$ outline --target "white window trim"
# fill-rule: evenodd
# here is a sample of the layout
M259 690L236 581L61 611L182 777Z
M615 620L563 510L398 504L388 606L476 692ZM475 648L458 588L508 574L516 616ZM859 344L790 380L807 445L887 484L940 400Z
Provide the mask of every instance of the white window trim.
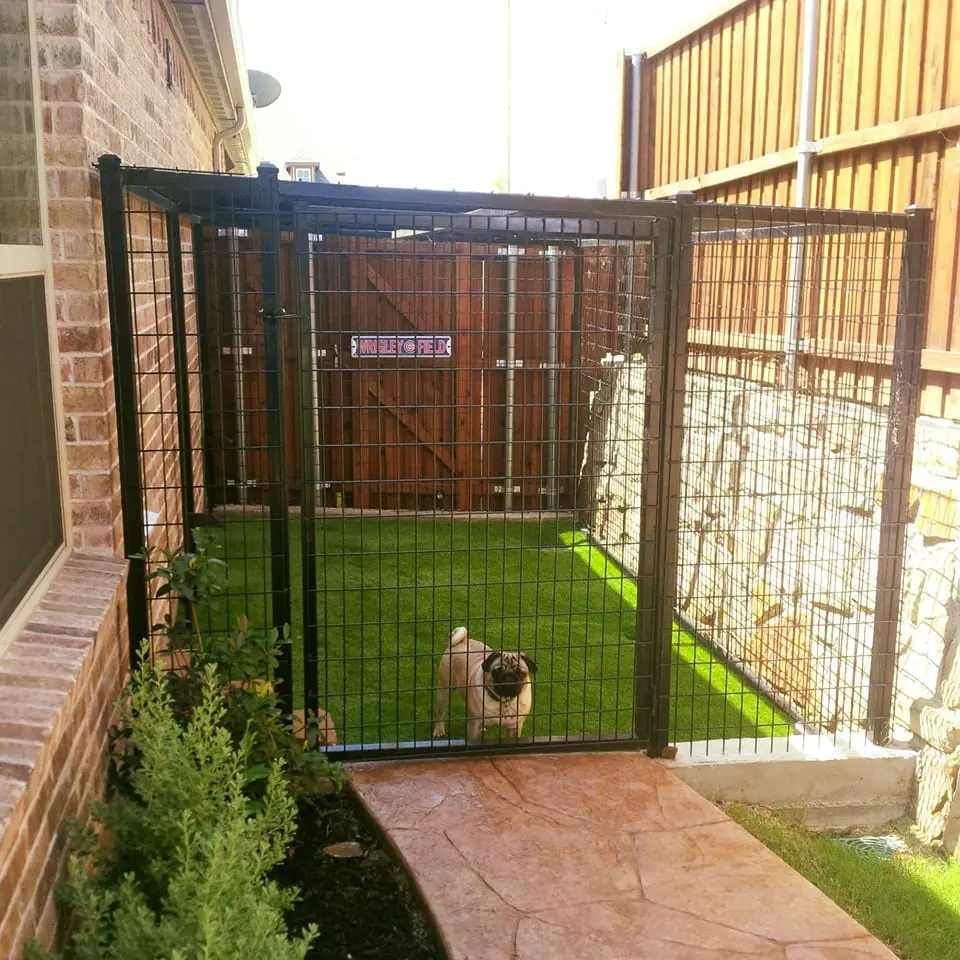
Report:
M72 519L69 498L69 477L64 429L63 387L61 379L52 272L52 254L50 238L42 114L43 108L38 62L37 22L35 0L27 0L28 24L28 41L30 45L38 183L42 243L37 245L0 245L0 279L24 276L43 276L55 431L55 440L60 478L60 490L63 543L51 558L6 622L0 626L0 655L26 624L44 593L65 562L71 550L73 540Z
M313 182L313 177L312 172L310 167L302 166L294 167L293 179L297 182ZM302 173L306 174L307 180L301 180L299 175Z

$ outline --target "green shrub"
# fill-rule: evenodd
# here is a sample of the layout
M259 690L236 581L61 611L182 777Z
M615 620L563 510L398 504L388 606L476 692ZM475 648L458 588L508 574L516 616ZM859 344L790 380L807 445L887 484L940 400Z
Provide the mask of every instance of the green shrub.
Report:
M227 586L227 565L212 554L213 540L208 532L200 528L193 533L194 552L166 551L141 558L158 561L149 578L160 582L155 596L176 600L176 611L153 629L166 636L171 663L166 676L172 704L180 723L187 723L203 699L205 681L211 668L225 681L221 691L224 703L223 723L237 746L251 734L247 749L247 790L252 797L261 795L267 767L277 759L285 760L284 767L297 800L340 789L345 781L339 764L330 762L322 750L320 726L315 715L306 716L302 738L293 734L291 718L282 715L275 687L275 676L282 647L290 642L289 627L260 635L243 616L237 618L233 631L206 631L201 625L204 609L214 605ZM140 761L129 740L129 731L121 725L112 732L115 762L112 768L114 786L125 790L130 774Z
M260 799L253 804L246 792L255 738L247 731L237 743L224 725L227 709L215 670L208 668L204 674L201 698L185 724L177 714L167 679L146 665L138 671L129 688L124 708L128 742L139 760L129 774L128 789L108 803L96 804L92 818L101 830L79 829L67 881L60 891L72 932L64 957L71 960L303 960L315 933L291 941L287 935L283 914L295 901L296 891L284 891L267 878L271 869L284 859L294 834L296 807L285 777L283 760L277 757L266 767ZM33 957L52 957L34 948Z

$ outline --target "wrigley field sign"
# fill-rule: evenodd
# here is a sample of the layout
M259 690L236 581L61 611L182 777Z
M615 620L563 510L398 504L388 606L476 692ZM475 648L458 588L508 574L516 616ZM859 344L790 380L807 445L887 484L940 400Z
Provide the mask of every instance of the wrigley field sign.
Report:
M452 336L420 335L398 336L356 335L351 337L351 356L376 358L393 357L417 357L452 358Z

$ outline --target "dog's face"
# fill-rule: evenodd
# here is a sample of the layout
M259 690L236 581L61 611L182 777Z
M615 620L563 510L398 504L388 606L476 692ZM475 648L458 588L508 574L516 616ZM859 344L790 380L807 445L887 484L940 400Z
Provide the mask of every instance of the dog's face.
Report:
M487 678L487 686L500 700L509 700L518 696L531 675L536 672L536 663L523 652L511 652L495 651L487 656L482 665L483 672Z

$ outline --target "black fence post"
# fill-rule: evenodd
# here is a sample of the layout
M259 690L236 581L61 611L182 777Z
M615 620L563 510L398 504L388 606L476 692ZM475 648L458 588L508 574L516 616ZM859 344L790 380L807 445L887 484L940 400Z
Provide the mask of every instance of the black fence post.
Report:
M316 529L317 465L319 439L316 431L317 403L316 388L317 344L314 308L317 284L315 280L316 262L310 233L304 225L302 216L298 216L295 233L300 316L298 344L300 378L301 476L301 557L303 611L304 707L315 712L319 706L318 600Z
M188 359L180 218L179 212L171 210L166 213L167 252L170 284L175 390L176 397L181 494L181 504L184 550L190 550L192 543L192 527L195 511L192 437L189 392Z
M635 648L634 734L640 739L649 739L648 755L658 757L669 740L671 665L676 601L684 403L692 268L694 212L691 193L678 195L676 217L659 220L653 247L648 355L645 370L645 400L641 508L641 548L638 573L638 594Z
M140 474L139 423L136 382L135 328L131 300L131 283L124 195L123 170L120 157L105 154L99 160L104 238L116 410L124 549L129 559L127 586L127 609L131 668L138 664L141 644L150 634L145 562L141 556L145 548L143 493Z
M277 167L263 163L258 169L260 185L260 207L259 224L261 236L262 278L263 289L261 313L265 340L266 407L268 440L272 623L279 632L292 625L289 526L289 493L286 460L285 397L283 378L283 331L284 311L281 300L279 184ZM278 697L283 713L292 715L294 707L292 653L291 644L283 644L277 670Z
M919 400L922 350L924 346L927 291L927 267L931 214L929 209L908 207L901 263L900 286L892 365L881 511L873 643L870 667L867 718L872 740L879 744L889 740L894 706L897 645L901 607L903 563L916 421Z

